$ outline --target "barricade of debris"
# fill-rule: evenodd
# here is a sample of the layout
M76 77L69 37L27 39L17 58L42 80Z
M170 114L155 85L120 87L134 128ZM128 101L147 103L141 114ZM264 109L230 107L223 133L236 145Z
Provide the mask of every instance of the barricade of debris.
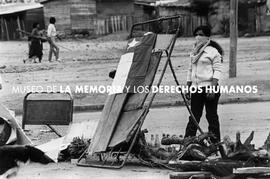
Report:
M146 142L144 130L140 135L138 140L133 150L139 160L145 164L151 166L161 166L176 171L169 176L172 178L191 178L194 174L194 178L212 178L210 177L219 178L223 177L236 178L251 176L267 176L270 172L270 168L260 168L263 167L270 167L270 133L263 147L256 149L255 147L251 142L254 136L254 131L252 131L248 138L243 143L241 140L240 132L236 132L236 141L234 142L227 136L224 137L223 141L216 143L211 142L214 137L211 133L205 133L198 136L186 138L174 135L170 137L164 133L160 143L157 139L153 140L153 135L149 143ZM245 167L256 167L251 169Z

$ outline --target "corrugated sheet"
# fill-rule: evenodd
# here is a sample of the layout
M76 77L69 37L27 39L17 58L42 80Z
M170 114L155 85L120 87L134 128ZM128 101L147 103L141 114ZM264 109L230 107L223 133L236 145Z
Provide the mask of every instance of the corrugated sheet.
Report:
M44 6L38 3L17 3L15 4L9 4L1 5L0 8L0 15L10 14L18 12L25 11L33 9L35 9L43 7Z
M161 1L157 2L158 7L159 6L174 7L190 7L191 5L190 0L178 0L174 1L172 0L169 0L165 1Z
M135 4L147 5L154 6L158 6L175 7L190 7L191 3L190 4L190 0L135 0Z

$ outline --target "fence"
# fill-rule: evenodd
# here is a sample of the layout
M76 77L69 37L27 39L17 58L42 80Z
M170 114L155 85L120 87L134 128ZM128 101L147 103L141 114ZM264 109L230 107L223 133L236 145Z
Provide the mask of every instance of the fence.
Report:
M124 16L113 16L106 18L101 18L103 19L98 18L96 23L96 34L99 35L104 35L121 31L129 31L133 23L137 23L138 22L148 20L145 18L141 17L137 17L122 15Z
M104 35L114 33L121 31L129 31L132 25L133 24L149 20L150 19L145 16L139 17L128 16L122 15L124 16L113 16L106 18L98 18L96 22L96 34L99 35ZM181 19L181 34L184 36L192 36L192 33L197 26L204 24L206 24L207 21L205 17L196 16L188 15L184 15ZM161 28L168 28L166 27L158 27Z

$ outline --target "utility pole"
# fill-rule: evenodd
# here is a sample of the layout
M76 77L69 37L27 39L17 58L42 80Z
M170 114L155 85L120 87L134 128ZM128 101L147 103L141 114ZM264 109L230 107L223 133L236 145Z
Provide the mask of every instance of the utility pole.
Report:
M237 47L238 29L238 0L230 0L230 50L229 67L229 78L231 78L236 77L237 67L236 63L237 59Z

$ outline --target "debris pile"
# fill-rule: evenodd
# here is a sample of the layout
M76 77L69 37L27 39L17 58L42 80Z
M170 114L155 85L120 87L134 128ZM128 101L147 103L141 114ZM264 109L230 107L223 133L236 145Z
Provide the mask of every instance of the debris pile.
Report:
M252 131L248 138L242 143L240 132L236 132L236 139L234 143L228 136L225 136L222 142L215 143L211 142L214 136L210 133L205 133L198 136L184 138L176 135L170 136L164 134L160 142L157 141L158 137L154 139L154 135L151 135L150 142L146 142L145 136L145 132L141 132L133 151L141 162L150 166L160 166L177 171L204 171L211 172L213 175L222 177L232 175L233 173L233 169L245 167L270 167L270 134L268 137L263 147L256 149L254 145L251 142L254 136L254 131Z
M60 151L58 159L58 161L70 161L72 159L78 159L89 146L90 144L91 139L86 140L86 139L78 137L74 137L72 142L68 146L65 150Z

